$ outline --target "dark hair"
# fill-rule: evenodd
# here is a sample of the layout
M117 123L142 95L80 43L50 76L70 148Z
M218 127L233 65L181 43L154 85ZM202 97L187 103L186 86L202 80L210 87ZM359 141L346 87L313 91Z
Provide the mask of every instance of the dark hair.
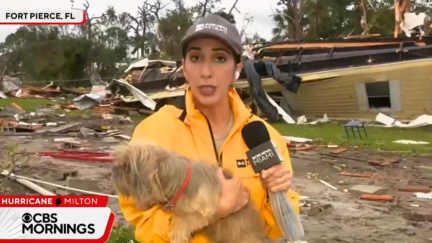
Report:
M234 16L231 14L229 14L223 11L218 11L220 12L214 13L214 14L218 15L223 18L230 22L230 23L235 25L236 23Z

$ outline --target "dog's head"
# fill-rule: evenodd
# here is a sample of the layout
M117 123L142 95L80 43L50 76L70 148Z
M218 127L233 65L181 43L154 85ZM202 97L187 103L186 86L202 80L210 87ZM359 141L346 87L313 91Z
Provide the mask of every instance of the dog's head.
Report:
M139 205L146 208L152 207L158 203L167 201L160 178L160 173L161 163L165 154L163 149L153 144L147 143L143 145L135 144L131 144L117 149L114 154L114 161L115 163L112 170L112 182L115 189L121 194L125 196L134 198Z

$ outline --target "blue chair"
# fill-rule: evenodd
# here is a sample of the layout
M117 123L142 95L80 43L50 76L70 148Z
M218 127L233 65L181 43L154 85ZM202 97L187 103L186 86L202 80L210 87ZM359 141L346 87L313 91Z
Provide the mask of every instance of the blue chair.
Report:
M351 132L354 138L356 138L355 132L356 130L358 134L360 139L362 139L362 136L361 131L363 130L364 133L367 139L368 136L367 135L366 129L363 122L359 121L350 121L344 125L344 127L347 138L351 138L349 134L351 130Z

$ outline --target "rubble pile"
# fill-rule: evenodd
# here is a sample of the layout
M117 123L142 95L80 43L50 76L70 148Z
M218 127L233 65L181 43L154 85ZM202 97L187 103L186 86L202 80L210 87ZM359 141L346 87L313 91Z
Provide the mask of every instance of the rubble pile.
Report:
M115 137L125 139L130 139L121 134L123 133L112 125L125 124L132 124L131 118L125 115L121 115L106 113L97 113L79 116L80 119L89 120L85 125L80 122L70 122L71 118L65 115L63 110L56 106L38 108L33 112L27 112L15 103L13 103L8 107L3 108L0 112L0 135L5 136L15 136L32 135L63 136L77 138L87 138L92 137L105 140L111 140ZM63 139L56 139L54 140L63 141ZM63 111L62 114L58 111ZM74 142L69 143L74 144Z
M121 114L128 114L130 111L134 114L152 114L157 102L152 100L142 92L126 82L119 80L114 80L112 83L103 85L94 85L89 92L82 88L72 89L51 84L44 87L23 86L20 80L16 78L12 78L4 76L0 84L0 99L14 98L29 99L42 99L54 101L58 109L73 110L86 110L91 109L95 110ZM148 101L142 102L144 96ZM0 107L1 111L5 107ZM118 86L126 86L127 87L120 87Z

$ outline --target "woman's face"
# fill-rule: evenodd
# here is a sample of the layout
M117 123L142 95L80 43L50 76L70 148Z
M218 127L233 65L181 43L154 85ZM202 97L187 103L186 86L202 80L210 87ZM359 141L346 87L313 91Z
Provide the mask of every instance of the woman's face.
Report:
M186 56L182 61L184 75L188 82L194 97L195 101L204 106L214 106L223 100L228 98L229 86L235 82L235 74L241 64L236 65L232 51L221 41L209 38L199 38L190 42L187 48Z

